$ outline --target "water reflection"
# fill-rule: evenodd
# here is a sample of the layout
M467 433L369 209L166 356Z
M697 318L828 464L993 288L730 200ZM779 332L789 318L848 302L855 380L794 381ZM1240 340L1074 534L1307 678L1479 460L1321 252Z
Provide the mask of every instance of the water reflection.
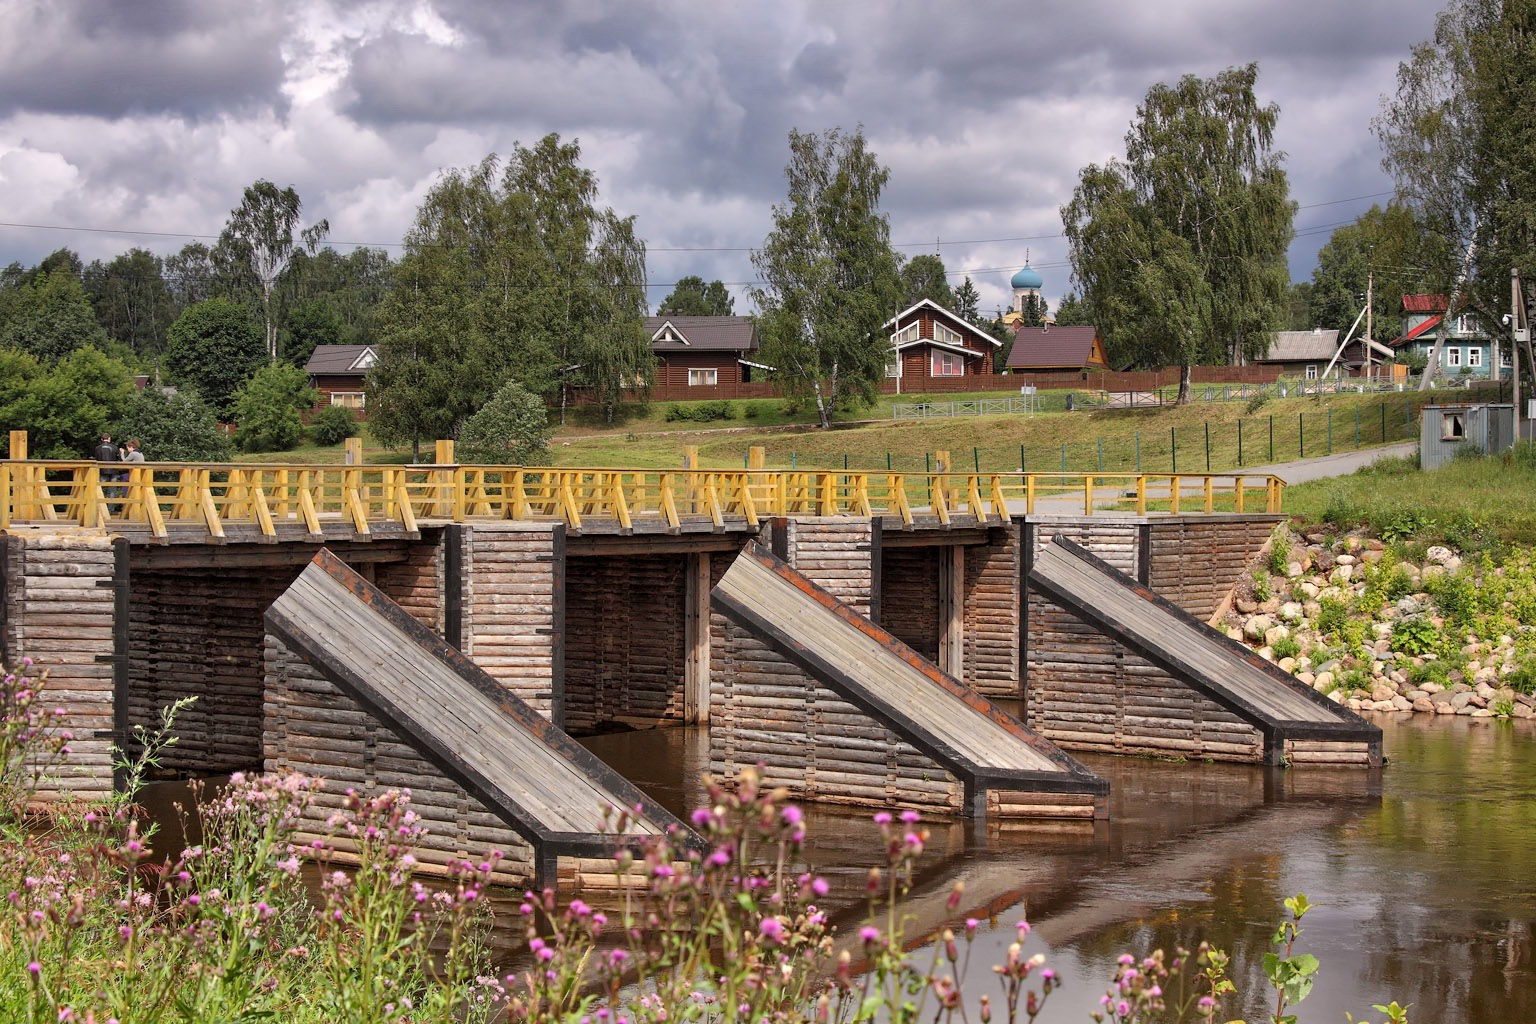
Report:
M1536 731L1534 723L1382 718L1390 767L1382 772L1262 768L1084 756L1083 760L1112 783L1111 820L1079 835L1011 829L979 836L963 823L938 825L914 883L913 935L930 937L970 916L984 920L971 973L976 986L991 985L988 965L1003 956L1020 915L1035 926L1027 951L1044 951L1069 985L1052 999L1051 1021L1079 1021L1095 1006L1119 953L1209 940L1233 953L1233 973L1249 1002L1228 1011L1257 1018L1265 1011L1261 961L1286 896L1303 890L1320 907L1306 918L1302 947L1324 961L1316 989L1301 1008L1303 1021L1336 1021L1390 999L1413 1003L1418 1021L1536 1021L1536 971L1530 954L1536 903ZM706 736L690 729L594 737L587 744L673 811L685 812L703 799L698 779L708 766ZM844 891L858 891L864 868L878 853L877 834L867 815L819 807L808 814L809 858ZM953 884L965 880L965 898L956 913L944 906ZM860 919L858 906L837 915L845 928Z

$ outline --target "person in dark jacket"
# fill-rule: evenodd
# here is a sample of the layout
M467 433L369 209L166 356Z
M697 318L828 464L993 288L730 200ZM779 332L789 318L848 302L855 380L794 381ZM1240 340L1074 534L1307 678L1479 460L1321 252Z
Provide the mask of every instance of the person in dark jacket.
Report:
M115 464L122 461L122 452L113 442L110 434L104 433L92 456L98 463ZM117 483L125 479L124 471L102 467L100 471L100 478L103 483ZM110 486L105 488L105 497L112 499L122 499L127 488L119 486ZM109 515L117 515L121 505L108 505Z

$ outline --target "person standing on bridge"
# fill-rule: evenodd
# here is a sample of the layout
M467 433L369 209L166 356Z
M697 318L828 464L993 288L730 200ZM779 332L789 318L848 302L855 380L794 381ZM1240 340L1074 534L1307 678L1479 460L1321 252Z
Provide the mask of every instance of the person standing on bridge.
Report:
M123 454L113 442L110 433L104 433L92 456L98 463L113 464L122 462ZM121 470L102 468L100 472L100 478L103 483L115 483L123 479L124 475ZM125 488L120 486L105 487L105 496L112 499L121 499ZM109 506L109 514L116 515L119 506Z

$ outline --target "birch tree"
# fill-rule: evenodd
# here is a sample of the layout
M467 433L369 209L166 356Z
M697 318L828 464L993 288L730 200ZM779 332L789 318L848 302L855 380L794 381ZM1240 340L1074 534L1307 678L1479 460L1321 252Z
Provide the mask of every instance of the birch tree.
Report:
M294 252L302 202L293 187L279 189L273 182L262 179L245 189L241 205L232 211L218 243L247 263L260 286L262 312L268 358L275 361L278 356L278 335L273 306L273 294L278 280ZM329 232L328 220L322 220L298 232L298 241L312 252Z
M752 259L763 284L752 292L758 306L764 359L776 368L778 382L787 394L813 400L821 427L829 428L831 411L841 406L872 402L892 349L880 326L896 311L903 292L898 260L890 244L888 219L880 210L880 197L889 175L866 145L861 129L849 134L835 128L822 135L791 130L787 199L773 208L773 228Z

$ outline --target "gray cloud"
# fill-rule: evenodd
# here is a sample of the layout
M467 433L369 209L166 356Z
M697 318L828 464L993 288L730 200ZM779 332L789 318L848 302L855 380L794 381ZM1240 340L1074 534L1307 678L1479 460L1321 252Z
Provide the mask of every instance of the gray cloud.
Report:
M1082 165L1115 154L1140 96L1154 82L1258 59L1262 94L1282 105L1280 136L1298 201L1316 202L1385 189L1368 123L1410 44L1428 35L1439 0L1371 0L1351 5L1314 0L1283 6L1251 0L1194 0L1151 6L1096 0L1071 3L721 4L707 0L528 0L513 4L468 0L316 0L301 7L193 0L157 4L24 0L0 15L0 187L18 200L13 220L216 233L245 183L262 176L298 187L312 215L330 217L336 239L397 241L437 172L555 131L579 139L609 203L637 218L652 246L651 281L665 284L692 272L740 282L752 276L745 252L662 252L663 247L743 247L760 242L781 192L787 130L861 125L893 174L887 198L895 241L982 239L1047 236L1014 242L939 246L952 270L1013 267L1028 248L1054 298L1068 287L1058 214ZM0 232L0 258L33 258L61 243L114 252L151 238ZM1349 220L1369 202L1302 210L1298 226ZM1292 249L1293 273L1306 276L1325 234L1303 236ZM977 278L988 307L1004 301L1007 270L989 270Z

